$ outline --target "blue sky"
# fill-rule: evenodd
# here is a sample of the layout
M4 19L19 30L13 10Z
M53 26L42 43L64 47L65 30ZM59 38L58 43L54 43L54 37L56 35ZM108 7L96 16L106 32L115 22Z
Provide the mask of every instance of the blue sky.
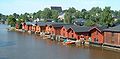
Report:
M80 10L84 8L88 10L89 10L93 7L95 7L100 6L98 7L104 8L106 6L111 6L111 9L114 10L120 10L120 2L119 4L120 0L0 0L0 13L7 15L15 13L21 14L22 13L28 12L29 13L37 12L38 10L42 10L47 7L50 8L50 6L60 6L64 9L62 10L67 9L70 7L75 7L76 9Z

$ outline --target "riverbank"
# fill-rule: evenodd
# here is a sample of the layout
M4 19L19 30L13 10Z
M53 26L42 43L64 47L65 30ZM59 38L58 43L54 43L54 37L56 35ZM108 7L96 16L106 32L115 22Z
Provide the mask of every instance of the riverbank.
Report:
M38 35L33 34L29 34L26 32L19 32L11 31L13 32L7 31L5 26L2 26L0 24L0 26L2 29L0 31L0 44L4 46L1 46L0 49L0 58L3 57L1 58L10 59L99 59L97 58L102 59L120 59L120 53L118 52L116 52L109 50L104 49L99 47L89 46L90 45L86 46L82 45L81 46L71 45L64 45L60 42L54 40L48 39L44 39ZM4 27L4 29L2 28Z
M63 40L62 42L56 39L57 38L51 39L52 37L49 35L44 35L46 34L42 32L42 34L40 33L38 33L30 31L26 31L21 29L16 29L14 27L12 31L23 32L29 33L30 34L34 34L39 36L45 39L57 41L63 43ZM90 44L83 44L85 45L81 44L74 44L74 46L79 46L77 47L84 46L93 46L98 47L109 50L120 52L120 48L113 47L107 46L103 45L105 44L100 45L102 44L95 45L97 44L92 44L88 43ZM65 45L73 45L71 44L62 44Z

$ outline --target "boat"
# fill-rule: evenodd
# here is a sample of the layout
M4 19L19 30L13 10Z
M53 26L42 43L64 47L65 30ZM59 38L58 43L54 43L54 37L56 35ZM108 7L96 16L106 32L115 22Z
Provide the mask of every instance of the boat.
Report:
M71 44L75 44L76 42L76 41L68 39L64 40L63 43L67 45Z

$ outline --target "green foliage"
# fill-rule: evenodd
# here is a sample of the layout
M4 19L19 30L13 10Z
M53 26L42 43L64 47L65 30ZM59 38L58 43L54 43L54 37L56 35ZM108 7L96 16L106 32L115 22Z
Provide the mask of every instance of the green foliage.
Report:
M40 20L42 11L40 9L37 13L33 13L33 19L35 19L39 18Z
M115 21L114 18L119 17L120 17L120 10L118 11L111 10L111 7L106 7L102 9L98 7L94 7L90 10L83 9L81 10L77 10L73 7L70 8L62 11L65 12L64 19L65 20L62 20L65 24L66 23L72 23L73 20L79 18L81 18L86 19L85 26L101 25L104 26L104 25L109 26L111 26L117 23L117 24L120 23L120 19L119 19ZM50 8L46 8L42 11L40 10L37 12L35 12L31 14L32 13L25 13L20 15L15 13L12 14L14 15L11 15L7 16L0 13L0 20L3 19L7 19L9 25L13 26L16 24L14 23L19 23L28 21L32 21L32 19L37 19L37 18L41 19L45 19L46 22L46 19L52 19L56 22L60 22L62 21L57 19L59 18L58 17L60 13L58 11L49 9ZM17 21L15 20L18 19Z
M14 27L16 23L16 18L15 20L14 16L10 15L8 17L8 24L12 26L10 27Z
M77 10L73 7L71 8L69 8L68 11L70 13L75 13L76 11Z
M65 19L64 18L64 23L69 23L69 25L72 21L72 15L68 12L66 12L64 17Z
M41 16L43 19L50 19L51 17L51 10L48 8L46 8L42 11Z
M73 8L69 8L65 13L64 19L65 18L63 21L64 23L68 23L68 24L72 23L72 21L75 17L74 18L76 11L76 9L72 7ZM77 13L76 16L78 16Z
M96 24L91 20L87 20L84 25L87 26L92 26Z
M59 16L59 12L55 10L51 10L52 14L51 13L51 18L57 20L58 16Z
M76 11L74 14L74 15L76 18L80 18L81 16L81 12L80 11Z

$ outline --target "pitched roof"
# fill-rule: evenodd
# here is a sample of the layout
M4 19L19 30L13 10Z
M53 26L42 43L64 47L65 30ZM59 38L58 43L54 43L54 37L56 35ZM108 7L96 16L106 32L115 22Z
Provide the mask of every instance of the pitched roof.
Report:
M116 25L118 26L107 28L109 29L104 29L104 31L111 31L116 32L120 32L120 25Z
M95 28L101 32L105 31L103 30L107 28L106 26L99 27L97 26L98 27L95 26L93 27L92 27L88 30L90 31Z
M79 19L74 19L73 22L85 22L86 20L82 18L77 18Z
M40 26L44 26L48 25L49 26L54 24L58 24L55 22L37 22L36 24Z
M79 32L89 32L90 27L82 26L73 26L70 28L74 30L72 31Z
M30 22L25 22L26 25L32 25L34 23Z
M45 25L57 27L61 27L66 24L62 23L52 22L37 22L37 25L42 26L47 26Z
M68 30L70 27L75 26L77 25L71 24L66 24L68 25L64 25L63 27Z
M46 23L44 22L37 22L36 24L40 26L46 26Z
M54 24L50 24L54 27L62 27L68 24L60 23L56 23Z
M50 26L54 24L57 24L57 22L46 22L46 25Z

